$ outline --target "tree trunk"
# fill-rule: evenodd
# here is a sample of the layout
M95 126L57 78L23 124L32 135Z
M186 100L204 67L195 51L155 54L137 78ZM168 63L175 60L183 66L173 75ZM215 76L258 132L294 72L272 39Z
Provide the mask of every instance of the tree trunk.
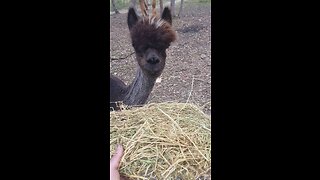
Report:
M163 0L159 0L160 8L160 14L162 14L163 10Z
M171 0L171 12L173 17L175 17L175 0Z
M116 7L115 4L115 0L110 1L112 2L112 10L117 14L119 14L119 12Z
M184 0L181 0L180 7L178 15L178 17L181 17L182 13L183 5Z

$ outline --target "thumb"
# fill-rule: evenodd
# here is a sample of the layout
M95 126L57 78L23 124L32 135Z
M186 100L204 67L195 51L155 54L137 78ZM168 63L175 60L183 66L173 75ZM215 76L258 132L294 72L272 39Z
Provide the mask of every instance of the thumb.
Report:
M118 169L119 167L120 161L123 155L123 147L120 145L118 145L114 155L113 156L110 161L110 169Z

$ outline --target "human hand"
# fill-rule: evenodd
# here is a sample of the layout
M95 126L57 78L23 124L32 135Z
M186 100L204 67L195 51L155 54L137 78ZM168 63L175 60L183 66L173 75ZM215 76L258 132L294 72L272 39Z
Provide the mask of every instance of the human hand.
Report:
M110 180L120 180L119 168L121 157L122 159L123 153L123 147L120 145L118 145L114 154L110 161Z

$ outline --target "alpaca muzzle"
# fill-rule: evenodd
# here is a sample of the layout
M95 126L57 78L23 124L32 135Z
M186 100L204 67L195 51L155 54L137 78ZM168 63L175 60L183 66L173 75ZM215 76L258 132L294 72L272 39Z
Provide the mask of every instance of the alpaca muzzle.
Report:
M146 58L146 62L150 65L155 65L159 63L160 61L160 57L158 55L156 50L151 48L149 49L148 49Z
M157 56L153 56L147 59L147 63L155 65L153 64L156 64L160 62L159 58L155 57Z

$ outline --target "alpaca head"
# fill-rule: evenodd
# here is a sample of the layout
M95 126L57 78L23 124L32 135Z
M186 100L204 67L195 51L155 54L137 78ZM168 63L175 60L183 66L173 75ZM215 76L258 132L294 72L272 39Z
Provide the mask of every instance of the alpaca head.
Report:
M136 58L139 65L143 72L146 73L150 76L156 77L160 76L163 70L165 65L166 55L166 50L170 45L176 38L175 31L171 28L172 23L172 19L171 12L167 6L163 11L161 17L156 16L142 17L138 16L133 8L130 8L128 12L128 25L130 32L132 43L136 54Z

